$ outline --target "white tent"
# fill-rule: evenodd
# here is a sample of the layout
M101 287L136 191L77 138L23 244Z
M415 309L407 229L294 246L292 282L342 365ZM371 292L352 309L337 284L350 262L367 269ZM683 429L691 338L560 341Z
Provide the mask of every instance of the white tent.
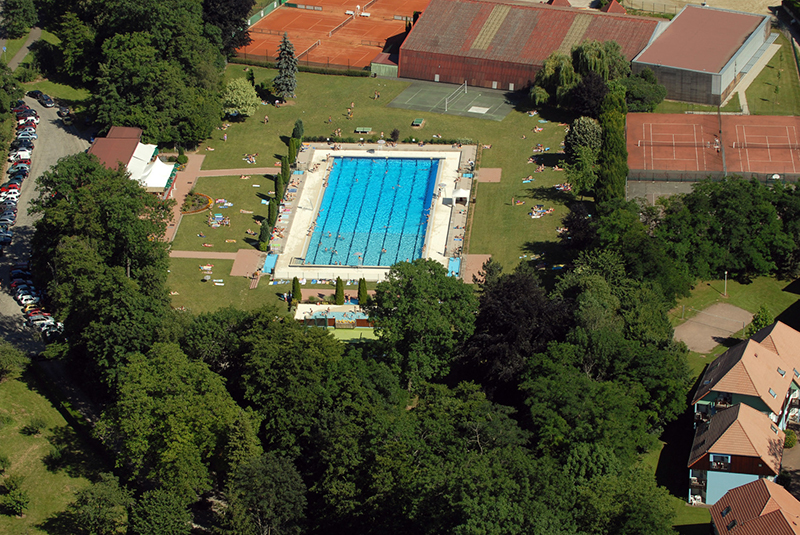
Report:
M456 203L467 204L470 196L470 191L466 189L461 188L454 191L452 197Z
M153 145L139 143L127 167L132 179L136 180L149 192L153 192L160 193L164 191L174 168L174 163L167 164L154 157L157 147Z

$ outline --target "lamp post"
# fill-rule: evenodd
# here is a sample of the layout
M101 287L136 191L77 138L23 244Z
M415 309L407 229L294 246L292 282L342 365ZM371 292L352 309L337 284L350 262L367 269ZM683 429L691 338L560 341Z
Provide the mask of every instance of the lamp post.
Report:
M726 271L725 270L724 289L723 297L728 297L727 292L727 278L728 272Z

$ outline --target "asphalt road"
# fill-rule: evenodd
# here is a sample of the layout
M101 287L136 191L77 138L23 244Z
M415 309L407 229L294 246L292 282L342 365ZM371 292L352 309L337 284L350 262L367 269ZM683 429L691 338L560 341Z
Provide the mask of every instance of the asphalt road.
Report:
M26 97L25 102L39 113L40 121L37 130L38 138L34 143L35 147L32 157L31 174L23 184L18 205L18 216L16 224L12 229L14 233L13 243L5 249L5 254L0 259L0 277L2 277L2 291L0 291L0 336L27 352L39 353L44 345L37 341L34 330L25 326L21 309L13 298L8 287L9 268L16 263L27 262L30 252L29 242L34 230L34 217L28 214L27 208L30 200L36 196L36 178L49 169L61 158L84 151L89 147L89 131L81 132L74 126L65 126L57 114L57 108L45 108L34 99ZM5 181L8 164L4 163L2 181Z

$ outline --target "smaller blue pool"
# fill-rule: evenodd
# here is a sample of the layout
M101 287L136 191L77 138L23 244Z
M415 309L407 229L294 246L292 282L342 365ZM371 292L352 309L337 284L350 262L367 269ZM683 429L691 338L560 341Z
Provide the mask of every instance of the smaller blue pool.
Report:
M439 159L393 158L366 158L347 157L335 158L304 262L309 265L390 266L401 261L408 261L421 257L439 168Z
M461 262L461 258L450 258L448 264L448 276L452 276L456 277L460 275Z

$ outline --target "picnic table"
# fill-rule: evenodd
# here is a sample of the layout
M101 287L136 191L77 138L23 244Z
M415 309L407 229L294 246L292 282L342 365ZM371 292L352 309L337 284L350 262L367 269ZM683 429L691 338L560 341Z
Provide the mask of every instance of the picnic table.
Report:
M356 127L355 129L355 133L358 134L368 134L372 131L372 127Z

